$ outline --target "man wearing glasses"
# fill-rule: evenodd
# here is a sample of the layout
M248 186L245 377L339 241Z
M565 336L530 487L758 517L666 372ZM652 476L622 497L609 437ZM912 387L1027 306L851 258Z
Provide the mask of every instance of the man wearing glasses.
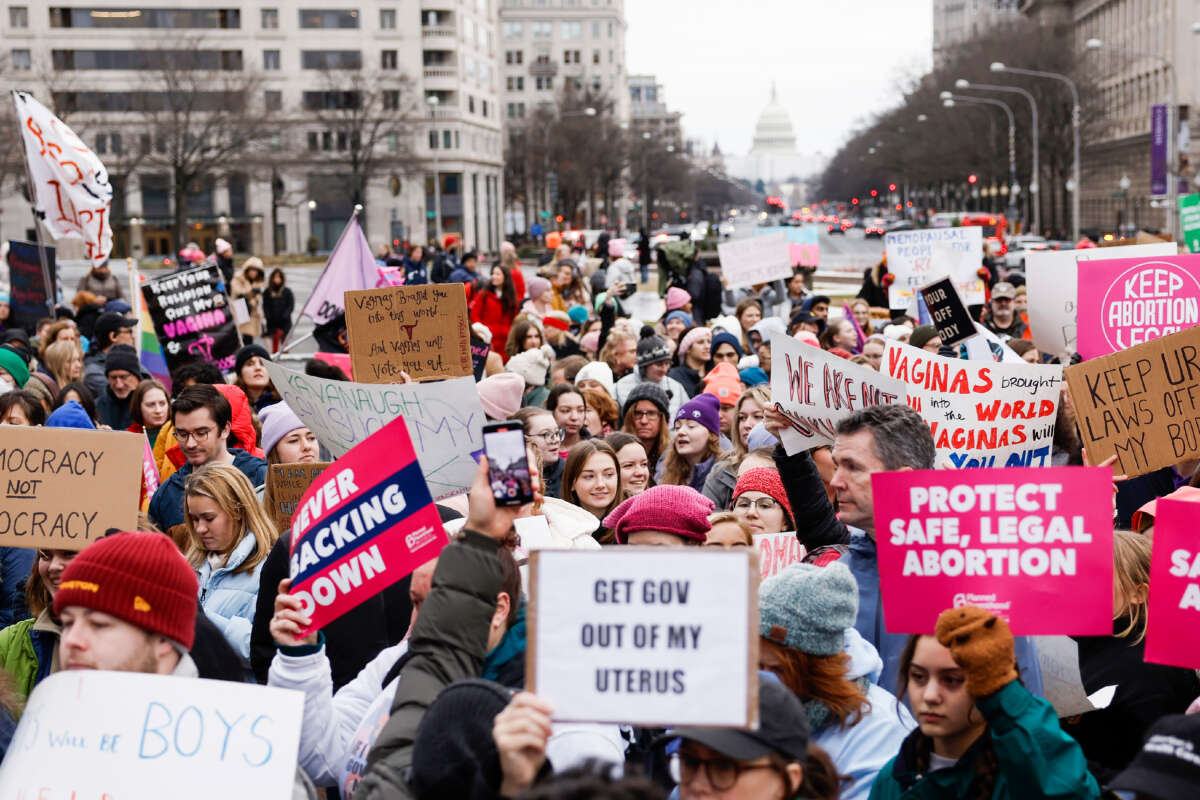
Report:
M172 528L184 522L183 500L185 479L197 469L209 463L231 464L242 472L256 488L265 484L267 463L241 449L229 446L232 422L232 409L225 397L210 384L196 384L181 391L172 405L171 412L175 435L186 461L170 478L157 489L149 505L149 517L165 532L170 533Z
M1015 287L1010 283L1002 281L995 284L993 288L989 310L990 314L983 324L989 329L1003 339L1012 338L1016 339L1023 338L1027 327L1024 322L1016 312L1014 302L1016 295Z

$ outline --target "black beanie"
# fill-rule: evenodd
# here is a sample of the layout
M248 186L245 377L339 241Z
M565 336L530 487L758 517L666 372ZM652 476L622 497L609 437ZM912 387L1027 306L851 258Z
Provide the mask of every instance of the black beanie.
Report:
M104 367L106 376L110 371L123 370L140 377L141 373L141 367L136 350L131 345L117 344L111 347L105 355Z
M502 777L498 751L493 738L493 720L508 704L515 692L497 683L481 679L466 679L451 684L439 693L421 720L414 741L410 784L418 797L464 798L497 795ZM475 791L475 787L487 787L488 792Z
M250 358L257 356L266 361L270 361L271 357L269 353L262 345L256 344L249 344L241 348L237 353L235 359L235 375L239 375L242 368Z

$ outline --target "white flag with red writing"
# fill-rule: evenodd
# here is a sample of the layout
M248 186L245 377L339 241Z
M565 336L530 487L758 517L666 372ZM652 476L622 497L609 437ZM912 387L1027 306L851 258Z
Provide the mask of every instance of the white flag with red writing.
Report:
M96 266L107 260L112 248L110 217L113 192L107 171L94 152L64 123L28 93L14 90L13 95L31 181L31 196L37 213L55 239L80 238L85 242L91 263Z

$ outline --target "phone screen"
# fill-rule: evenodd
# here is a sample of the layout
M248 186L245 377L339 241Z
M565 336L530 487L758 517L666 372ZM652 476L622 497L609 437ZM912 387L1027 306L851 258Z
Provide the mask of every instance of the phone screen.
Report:
M533 501L532 483L523 430L520 423L511 423L498 430L485 428L483 432L484 451L489 463L489 480L497 506L522 505Z

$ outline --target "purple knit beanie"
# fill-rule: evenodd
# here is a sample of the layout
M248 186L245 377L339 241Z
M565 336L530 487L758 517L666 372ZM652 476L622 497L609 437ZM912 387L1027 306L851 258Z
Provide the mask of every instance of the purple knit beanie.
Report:
M713 394L703 393L698 395L683 405L676 414L673 423L682 420L690 420L698 423L714 434L720 435L720 400Z
M618 543L625 544L629 533L648 530L671 534L703 543L710 528L708 517L713 511L714 505L712 501L689 486L663 485L653 487L620 503L603 521L603 525L613 530Z

